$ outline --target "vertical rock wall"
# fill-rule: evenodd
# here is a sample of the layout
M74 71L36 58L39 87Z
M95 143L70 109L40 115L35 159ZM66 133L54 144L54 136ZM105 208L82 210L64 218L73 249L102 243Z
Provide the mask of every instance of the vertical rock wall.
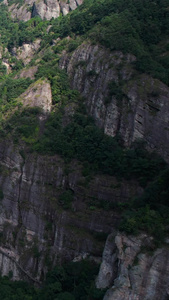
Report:
M114 136L119 133L127 146L131 146L132 142L138 139L142 139L146 141L149 150L155 150L169 162L169 117L168 113L169 109L169 88L161 82L146 75L137 73L134 69L135 57L129 54L124 55L120 52L112 52L97 45L92 45L88 43L84 43L70 55L64 54L60 60L60 67L67 70L71 83L72 87L79 90L86 100L87 112L94 117L98 126L104 128L105 133L111 136ZM111 83L116 85L118 89L118 97L117 92L111 91Z
M8 6L11 13L12 18L15 18L19 20L27 21L32 18L38 15L41 19L45 20L43 19L49 20L53 18L58 18L61 14L65 15L69 13L70 11L75 10L78 6L82 4L83 0L71 0L67 1L47 0L28 0L24 1L24 4L17 3L17 2L11 5L10 6L10 1L8 1L4 0L4 4Z
M96 281L96 286L99 288L111 287L104 296L104 300L167 300L169 297L169 253L168 246L158 249L153 249L153 239L145 234L143 234L137 237L120 234L111 234L107 240L103 254L103 258L98 277Z
M100 257L104 246L104 238L108 234L118 225L120 216L113 210L104 210L97 207L97 201L111 202L115 204L122 201L126 202L130 197L142 192L138 185L133 181L122 181L120 184L114 177L97 175L88 182L82 174L82 168L75 160L68 167L59 156L50 157L46 156L40 156L29 152L20 147L13 145L8 140L0 143L0 253L2 260L0 260L2 274L5 275L12 269L15 274L15 279L25 272L25 276L39 280L43 279L47 269L61 261L77 259L75 257L85 257L89 256ZM72 195L67 207L60 196L67 195L65 192ZM6 258L3 264L4 255Z

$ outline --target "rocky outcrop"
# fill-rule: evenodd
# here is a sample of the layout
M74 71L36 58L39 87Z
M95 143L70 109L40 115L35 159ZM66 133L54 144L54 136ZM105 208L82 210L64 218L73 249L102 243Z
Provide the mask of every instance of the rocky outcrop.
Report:
M51 20L49 19L53 18L58 18L60 14L60 6L58 1L52 0L48 0L44 1L35 1L32 8L32 17L39 16L43 19Z
M8 49L6 48L2 48L4 47L0 46L0 59L4 58L4 57L9 55Z
M50 83L46 80L44 80L40 79L29 86L29 87L24 93L20 95L19 100L22 101L24 107L39 107L46 113L51 111L52 103L52 96Z
M77 6L81 5L83 1L84 0L71 0L67 1L47 0L28 0L24 1L24 4L17 3L17 2L11 5L10 6L10 1L8 2L4 0L3 4L8 5L8 8L11 13L12 18L15 18L19 20L27 21L33 17L38 16L43 19L45 19L49 20L53 18L58 18L61 14L65 15L69 13L71 11L77 8Z
M5 66L6 70L6 74L7 74L11 73L11 67L9 63L8 59L3 59L2 61L2 65Z
M20 146L12 145L9 140L7 141L2 140L0 144L0 204L1 208L0 213L0 264L3 275L7 275L12 269L16 279L23 276L32 277L37 280L41 280L49 267L58 263L59 261L76 260L80 257L94 256L96 258L102 257L101 256L104 245L105 236L111 232L119 223L119 214L110 208L106 209L106 203L117 205L117 203L125 202L134 195L138 194L142 191L134 181L122 181L120 184L114 177L97 175L93 178L87 178L82 175L83 168L75 160L70 164L65 164L61 158L57 156L50 157L29 153ZM101 201L105 204L105 209L99 208L98 202Z
M32 43L26 44L28 43L23 43L23 45L22 46L17 48L15 46L12 50L12 55L16 57L18 60L22 60L22 61L25 67L29 62L30 62L34 55L40 47L41 40L39 38Z
M20 7L19 3L13 3L11 6L9 1L9 3L5 1L3 3L8 6L8 9L11 14L11 17L15 19L15 18L19 20L28 21L30 18L31 20L32 8L34 1L32 0L28 1L23 1L25 2L23 6L22 4Z
M137 237L131 236L127 236L123 234L118 234L116 235L112 234L108 237L103 254L103 259L98 277L96 281L96 286L99 288L111 287L105 295L104 300L128 300L126 299L135 300L167 300L169 296L169 251L167 246L159 249L153 250L153 239L145 234L143 234Z
M135 57L129 54L123 54L120 52L111 52L98 45L92 45L88 43L84 43L71 54L64 54L60 60L60 67L66 69L70 79L72 87L79 90L86 99L87 112L94 117L98 126L104 128L105 133L112 136L120 134L124 141L126 146L130 146L132 142L138 139L144 139L147 143L148 150L156 150L169 162L169 118L168 114L169 108L169 88L158 80L154 79L147 75L138 73L134 70L133 65L136 59Z
M0 57L2 66L4 66L6 70L6 72L4 73L9 74L11 71L11 64L9 63L9 59L8 59L10 55L7 48L5 48L1 46L0 47Z
M33 66L31 67L20 70L22 71L14 77L17 79L18 78L29 78L33 80L34 79L35 79L34 75L35 75L38 69L38 66Z

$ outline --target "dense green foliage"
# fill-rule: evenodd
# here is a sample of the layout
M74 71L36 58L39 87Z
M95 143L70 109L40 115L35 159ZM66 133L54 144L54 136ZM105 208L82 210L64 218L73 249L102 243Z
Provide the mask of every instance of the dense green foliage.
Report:
M100 172L126 179L137 178L142 186L146 186L148 182L153 180L166 165L164 161L154 153L149 153L145 150L144 145L141 141L134 144L131 149L124 149L122 140L118 137L114 138L105 135L103 131L96 126L93 119L87 116L81 99L78 93L70 89L69 85L65 81L66 78L64 72L59 78L59 73L55 76L60 79L63 77L62 83L58 80L55 86L57 98L53 97L55 102L55 111L52 112L45 124L44 130L40 134L40 125L38 116L41 111L39 108L19 109L6 121L2 123L1 137L11 133L15 142L24 141L31 147L31 149L40 153L52 155L59 154L67 161L76 158L83 162L88 162L92 171L96 172ZM64 125L64 119L65 111L74 100L77 108L77 112L73 116L69 117L69 123ZM56 78L51 76L51 82ZM64 90L62 88L64 84Z
M1 136L5 137L7 134L12 133L13 139L15 143L20 141L18 140L21 139L27 143L29 144L33 144L37 139L39 135L39 125L38 116L41 111L39 108L28 108L30 109L21 110L20 112L19 108L12 116L10 120L4 123L2 123L3 129L1 129Z
M161 44L159 43L167 38L169 31L168 21L169 19L169 13L168 8L169 4L169 0L153 1L136 1L132 0L128 1L122 0L104 0L95 2L91 0L89 1L85 1L82 6L71 14L63 18L59 18L53 21L53 26L50 32L54 32L55 37L64 37L73 33L83 35L96 43L99 42L112 50L121 50L126 53L133 53L137 58L136 67L139 71L148 73L160 79L166 83L169 84L168 61L169 57L168 50L168 42Z
M37 38L43 38L42 47L52 44L54 39L58 37L63 38L69 35L74 39L79 35L82 37L81 41L86 38L90 39L95 43L99 42L112 50L121 50L126 53L129 52L134 54L137 58L136 67L139 71L148 73L160 79L168 84L169 82L168 64L169 59L168 48L168 41L167 37L169 32L169 13L168 8L169 4L169 0L149 1L137 1L131 0L126 2L125 0L102 0L96 1L90 0L86 0L80 7L66 16L61 16L57 19L49 21L42 21L38 16L26 22L16 22L11 19L8 13L6 5L1 5L0 20L0 25L1 43L3 47L5 46L11 51L14 46L16 47L21 45L25 42L31 42ZM70 41L69 51L73 51L77 47L79 42L74 41ZM46 29L49 24L53 24L48 35Z
M50 81L52 92L52 100L53 104L57 106L57 104L64 106L69 103L78 102L78 101L80 97L79 93L75 90L70 89L70 85L68 77L65 71L64 70L60 70L58 66L58 60L57 55L53 54L52 53L52 58L49 59L49 54L47 54L48 60L50 61L46 62L45 58L46 56L46 52L45 54L42 61L37 73L36 74L36 79L42 78L46 78Z
M95 263L88 261L80 261L82 262L70 263L67 264L62 267L56 267L51 271L47 275L46 281L43 284L39 289L35 288L27 283L21 281L17 282L13 282L8 279L12 277L12 273L7 277L0 277L0 300L94 300L96 299L101 300L105 292L104 290L99 290L94 287L94 281L96 276L98 272L98 267Z
M35 38L44 36L44 34L46 30L48 22L44 21L43 21L38 17L37 17L26 22L21 21L17 22L10 17L10 15L7 10L7 6L2 4L1 3L0 18L0 29L1 39L0 44L1 42L2 47L6 47L10 50L14 47L20 46L25 42L32 42Z
M38 151L45 154L49 153L53 154L57 153L63 156L67 160L74 158L76 158L82 161L88 161L91 165L92 169L96 171L100 170L104 173L120 177L131 178L138 178L142 185L146 185L146 183L154 178L165 165L164 161L155 154L149 154L141 143L135 144L132 149L128 150L121 145L120 140L104 135L103 131L95 126L93 119L79 112L73 116L72 121L65 127L62 126L62 121L61 114L55 113L51 114L46 124L46 127L44 133L40 138L34 148Z
M11 108L11 106L16 104L16 99L21 93L25 91L26 88L30 85L31 81L29 78L25 79L25 78L18 79L14 79L9 77L1 83L0 88L0 112L4 113L6 111L10 108Z
M121 224L121 229L128 233L132 233L137 234L139 230L143 230L155 236L156 240L156 244L162 242L167 232L167 226L169 223L169 184L168 186L169 178L169 168L165 169L167 170L161 172L157 178L151 183L148 186L142 196L135 199L130 203L128 205L128 209L124 211L124 218Z

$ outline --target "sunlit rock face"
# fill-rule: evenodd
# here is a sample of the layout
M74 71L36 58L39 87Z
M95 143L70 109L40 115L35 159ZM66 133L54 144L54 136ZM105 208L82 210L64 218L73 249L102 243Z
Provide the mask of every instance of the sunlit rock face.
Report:
M47 113L51 111L52 105L52 97L51 88L50 84L48 80L42 80L42 79L35 82L22 94L19 97L22 102L24 107L37 107L41 108L43 112Z
M10 0L8 1L4 0L3 3L8 6L8 8L11 13L12 18L20 20L27 21L36 16L38 16L42 19L45 20L43 19L49 20L53 18L58 18L61 14L65 15L69 13L70 11L75 10L78 6L82 4L83 1L81 0L60 1L54 0L28 0L24 1L24 4L17 3L17 1L11 5L10 4Z

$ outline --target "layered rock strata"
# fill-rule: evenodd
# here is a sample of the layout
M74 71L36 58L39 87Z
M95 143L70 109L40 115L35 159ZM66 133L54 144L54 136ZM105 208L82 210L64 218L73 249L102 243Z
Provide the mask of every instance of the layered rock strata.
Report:
M42 280L48 269L59 262L64 261L91 256L97 258L101 257L102 252L106 235L112 231L119 223L119 214L112 209L106 210L100 209L97 203L102 200L105 203L119 203L127 201L134 195L143 192L134 181L122 181L120 184L114 177L97 175L89 180L82 175L82 168L77 161L73 161L69 166L65 164L61 158L57 156L50 157L29 153L26 149L12 145L8 139L5 143L4 139L0 144L0 257L0 263L2 274L6 276L11 269L15 279L20 278L29 277L28 279Z

